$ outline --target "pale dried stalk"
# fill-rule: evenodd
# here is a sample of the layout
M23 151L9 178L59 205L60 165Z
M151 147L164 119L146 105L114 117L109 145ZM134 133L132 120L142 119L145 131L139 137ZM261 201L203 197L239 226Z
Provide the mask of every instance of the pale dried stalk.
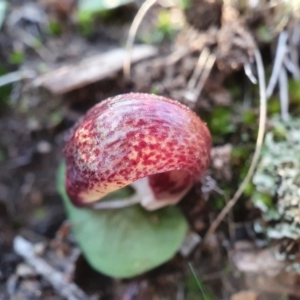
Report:
M196 99L199 99L201 93L206 81L208 78L216 60L216 57L214 53L211 53L208 58L205 65L204 69L200 77L199 81L197 85L196 92Z
M244 71L249 80L254 84L257 84L257 80L252 71L250 63L246 63L244 66Z
M274 65L272 72L267 89L266 94L268 99L271 96L278 81L279 77L282 67L285 55L286 55L287 49L288 34L286 31L282 31L279 36Z
M157 1L158 0L146 0L140 8L135 17L133 21L129 30L128 38L126 44L126 50L127 54L125 57L123 66L123 70L124 76L128 78L130 77L131 65L131 54L136 34L139 27L146 14L149 10Z
M299 25L298 25L293 28L293 30L289 43L289 49L292 65L293 63L294 68L291 72L295 80L299 80L300 78L299 58L298 47L300 40L300 36ZM287 63L286 65L287 69L288 69Z
M246 176L238 189L231 200L229 201L217 217L213 222L208 231L205 237L204 242L208 241L209 237L213 234L219 225L225 217L230 211L237 202L240 197L249 183L251 179L257 165L261 151L263 143L265 132L265 127L267 115L267 97L266 92L265 73L261 55L257 48L254 53L258 74L259 87L260 97L260 112L258 133L255 151L253 157L251 164Z
M210 53L208 49L202 51L199 57L197 66L188 85L188 89L185 94L185 98L190 101L194 103L198 100L200 96L206 81L208 78L215 62L216 58L215 54L214 53ZM196 81L196 77L200 77L198 83ZM196 86L193 88L191 87Z
M281 117L283 121L288 121L289 117L288 107L289 105L288 85L288 79L286 69L283 67L282 66L279 78L279 92L281 108Z
M30 70L20 70L22 71L17 71L6 74L2 76L0 76L0 87L10 84L20 81L24 79L33 79L36 75L34 71Z
M201 52L198 59L196 66L192 75L189 81L187 86L189 90L190 90L194 89L201 74L205 66L210 53L209 49L206 46Z
M298 66L294 63L294 61L287 56L285 56L284 61L284 65L288 71L292 74L294 80L299 80L300 78L300 70Z

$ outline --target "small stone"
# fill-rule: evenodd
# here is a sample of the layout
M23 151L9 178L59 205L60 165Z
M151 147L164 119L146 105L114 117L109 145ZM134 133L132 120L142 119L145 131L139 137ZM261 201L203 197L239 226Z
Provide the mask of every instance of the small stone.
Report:
M236 293L233 295L232 295L230 299L233 300L259 300L259 296L256 292L252 291L243 291Z
M37 151L42 154L47 154L51 152L52 148L51 144L49 142L45 141L40 141L37 145Z
M38 256L42 256L45 251L46 247L47 247L45 243L41 242L40 242L34 245L34 254Z
M187 257L195 248L200 242L201 241L201 237L195 232L189 232L186 237L180 249L180 252L183 257Z
M40 127L40 122L39 124L38 120L34 119L29 119L27 123L27 128L31 131L35 131L39 129Z
M16 274L20 277L32 277L36 276L36 274L34 270L26 264L22 263L17 266Z

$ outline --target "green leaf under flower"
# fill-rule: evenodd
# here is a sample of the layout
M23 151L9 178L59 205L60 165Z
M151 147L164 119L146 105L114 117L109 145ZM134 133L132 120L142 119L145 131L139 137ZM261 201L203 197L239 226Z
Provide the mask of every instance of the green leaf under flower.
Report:
M135 205L130 207L119 209L95 210L75 207L70 201L66 193L64 182L65 180L65 164L62 164L59 169L58 178L58 186L59 192L62 197L69 219L72 225L72 229L78 243L85 257L92 267L98 271L112 277L119 278L129 278L140 274L150 270L162 264L172 258L176 253L182 244L187 232L188 226L185 218L179 208L175 207L166 207L154 212L145 211L140 205Z

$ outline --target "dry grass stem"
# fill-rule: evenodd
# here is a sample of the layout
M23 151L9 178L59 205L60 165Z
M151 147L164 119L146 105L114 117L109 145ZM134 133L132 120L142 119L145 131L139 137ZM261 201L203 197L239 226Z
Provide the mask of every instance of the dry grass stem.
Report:
M293 28L291 36L289 43L289 49L291 61L294 67L294 69L295 70L291 71L292 75L295 80L299 80L300 78L299 58L299 55L298 46L300 42L300 27L299 25L294 28ZM286 66L288 69L287 65Z
M209 48L205 47L200 54L195 68L193 73L189 81L187 86L189 90L191 90L195 88L201 74L204 69L208 58L210 54Z
M211 53L208 58L205 65L204 69L200 77L200 79L197 85L196 90L196 99L199 99L201 93L206 81L208 78L216 60L216 57L214 53Z
M135 17L133 21L129 30L128 38L126 44L126 53L123 66L123 71L124 75L126 78L130 78L131 66L131 55L133 46L137 31L140 25L146 14L149 10L157 1L158 0L146 0L140 8Z
M287 55L284 59L284 65L288 71L292 74L294 80L299 80L300 78L300 70L298 66L296 65L295 64Z
M249 80L254 84L257 84L257 80L252 71L250 63L246 63L244 66L244 71Z
M258 133L255 151L253 157L251 164L246 176L238 189L231 200L229 201L211 225L205 237L204 241L206 242L209 238L215 231L219 225L226 216L235 205L249 183L251 179L257 165L261 151L263 143L265 132L265 127L267 115L267 98L266 91L265 74L263 62L258 48L254 53L258 74L259 87L260 97L260 112Z
M271 95L272 95L277 82L278 82L279 77L285 56L287 51L287 47L288 35L287 31L284 31L280 33L278 41L274 65L272 72L267 89L266 94L268 99Z
M0 77L0 87L23 80L24 79L31 79L35 78L36 75L34 71L30 70L26 70L22 71L17 71L6 74Z
M195 103L199 98L206 81L208 78L216 60L216 57L214 53L209 53L209 51L206 47L200 54L198 62L191 79L188 84L188 89L185 94L185 98L190 101ZM200 76L198 83L197 83L196 79Z

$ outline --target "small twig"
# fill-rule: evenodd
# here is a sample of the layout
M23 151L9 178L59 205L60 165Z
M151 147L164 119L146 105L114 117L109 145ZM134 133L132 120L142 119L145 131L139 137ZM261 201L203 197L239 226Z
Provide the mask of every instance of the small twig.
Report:
M129 32L126 44L126 53L127 51L124 61L123 68L123 72L125 77L128 78L130 77L131 65L131 55L135 37L138 29L140 25L146 14L149 10L157 1L158 0L146 0L140 8L135 17L133 21L129 30Z
M266 92L266 95L268 99L272 94L279 77L285 55L286 55L287 47L288 34L286 31L282 31L279 36L276 53L274 65L271 76L269 82Z
M17 254L23 257L28 264L39 274L47 281L51 284L56 291L63 297L69 300L91 300L77 285L73 283L68 281L64 274L60 272L35 253L35 249L33 244L21 236L17 236L14 240L14 249Z
M196 99L198 99L199 98L206 81L208 78L216 60L216 57L214 53L211 53L208 58L204 69L200 77L200 79L197 85L196 90Z
M216 57L214 53L210 53L202 69L202 74L201 72L200 78L195 88L193 89L188 89L185 94L185 98L190 101L195 103L200 96L205 83L209 76L216 59ZM199 59L200 61L200 56Z
M140 196L136 194L131 197L126 198L118 200L104 201L97 202L92 205L92 208L97 210L108 209L117 209L126 207L134 205L140 203L141 198L140 197Z
M284 61L284 65L288 71L292 74L294 80L299 80L300 78L300 71L299 66L294 63L294 61L287 56L285 56Z
M13 83L20 81L24 79L33 79L35 76L36 75L34 71L28 70L24 70L22 71L17 71L6 74L0 77L0 87Z
M255 150L252 161L246 176L238 189L231 200L229 201L211 225L205 237L204 242L206 242L209 238L215 231L224 218L237 202L246 187L249 183L251 179L258 162L262 147L264 138L265 130L265 126L267 115L267 99L266 92L265 75L264 68L260 52L257 48L254 53L258 74L259 87L260 95L260 112L258 133Z
M244 63L244 71L249 80L254 84L257 84L257 80L252 71L250 63L246 63L245 65Z
M188 83L187 88L190 90L194 89L204 68L206 64L208 58L210 54L210 52L208 48L206 46L201 52L198 59L196 66L192 75Z
M69 64L48 72L45 74L38 77L33 83L34 86L41 86L45 88L55 95L60 95L83 87L115 75L118 71L122 70L123 62L126 55L125 49L121 48L116 48L109 51L86 58L75 64ZM149 45L135 45L132 50L132 56L131 58L134 63L144 59L155 56L158 50L154 47Z
M289 104L288 85L288 79L286 69L283 67L282 66L279 78L279 92L281 108L281 116L282 120L286 122L289 118L289 111L288 113L289 108Z
M300 41L300 37L299 26L293 28L293 32L290 41L289 46L289 50L291 58L292 63L295 68L295 72L291 71L292 74L294 79L299 80L300 78L299 58L298 47Z
M184 257L188 257L193 251L196 247L201 241L201 238L199 234L193 231L190 231L186 236L183 242L179 251L182 256Z

